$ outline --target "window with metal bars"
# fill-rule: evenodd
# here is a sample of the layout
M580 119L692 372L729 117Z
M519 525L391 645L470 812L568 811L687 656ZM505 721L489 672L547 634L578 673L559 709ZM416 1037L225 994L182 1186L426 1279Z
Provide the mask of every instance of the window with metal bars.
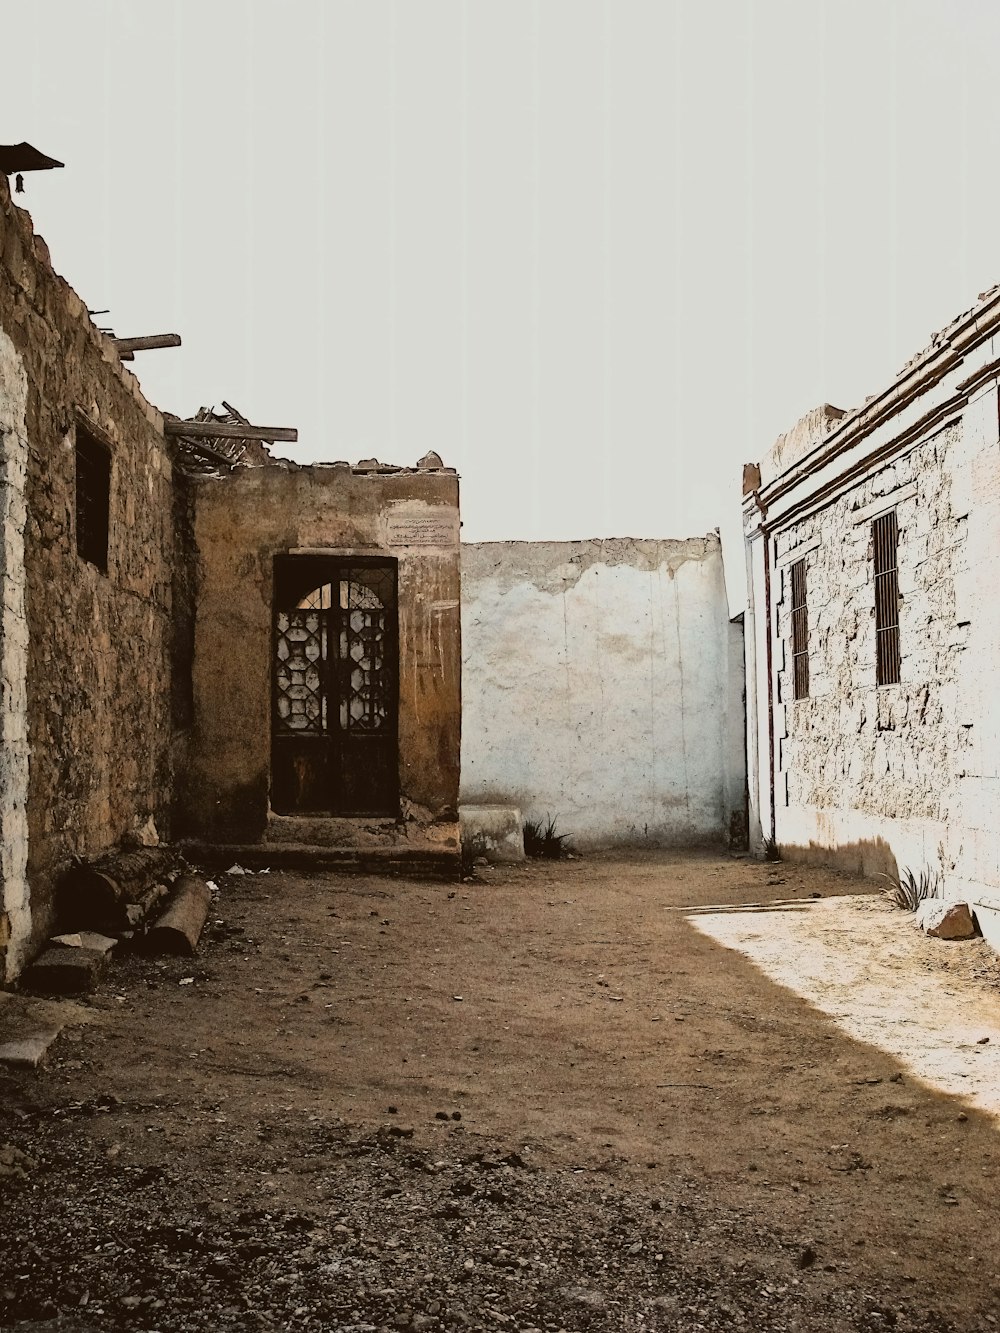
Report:
M75 466L76 516L76 543L79 556L107 574L108 567L111 472L111 455L106 446L79 421L76 428Z
M807 605L806 564L803 558L791 565L792 614L792 656L795 700L809 698L808 622Z
M898 540L897 511L892 510L873 521L873 545L876 645L876 677L878 686L898 683L900 679L899 601L897 560Z

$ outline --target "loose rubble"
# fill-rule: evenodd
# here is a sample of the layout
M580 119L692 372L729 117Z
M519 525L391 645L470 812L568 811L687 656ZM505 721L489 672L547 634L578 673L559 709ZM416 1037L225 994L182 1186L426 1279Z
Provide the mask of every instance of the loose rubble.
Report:
M674 1180L668 1197L650 1196L593 1173L534 1168L530 1149L468 1142L457 1126L436 1149L415 1148L405 1128L392 1125L367 1134L341 1122L311 1123L268 1114L259 1119L260 1152L241 1178L209 1159L200 1189L175 1163L142 1164L120 1149L80 1156L73 1131L100 1116L143 1117L143 1108L111 1103L72 1104L27 1116L19 1135L33 1142L33 1158L9 1143L0 1149L0 1184L5 1187L3 1232L20 1240L0 1253L0 1316L4 1328L38 1329L38 1319L64 1329L204 1330L313 1328L348 1333L385 1333L389 1330L580 1330L667 1329L690 1333L720 1330L939 1331L949 1326L925 1311L839 1281L823 1269L821 1248L767 1231L750 1215L706 1209L695 1180ZM308 1174L314 1199L308 1207L284 1205L285 1188L294 1174Z

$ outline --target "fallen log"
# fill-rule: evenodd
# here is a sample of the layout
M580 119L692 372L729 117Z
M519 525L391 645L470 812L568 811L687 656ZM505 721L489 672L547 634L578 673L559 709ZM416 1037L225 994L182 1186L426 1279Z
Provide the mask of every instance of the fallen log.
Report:
M175 852L162 846L106 854L92 861L80 861L67 871L60 882L59 919L63 929L94 928L112 933L133 928L166 892L166 885L178 872L181 863Z
M211 906L212 893L206 881L192 875L184 875L177 880L166 909L146 934L143 944L144 951L151 953L190 956L194 955Z

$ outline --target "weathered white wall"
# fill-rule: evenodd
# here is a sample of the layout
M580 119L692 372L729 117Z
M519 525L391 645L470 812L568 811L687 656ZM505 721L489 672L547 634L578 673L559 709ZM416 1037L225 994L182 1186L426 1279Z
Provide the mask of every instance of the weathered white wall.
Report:
M7 953L2 978L17 974L32 929L27 877L28 832L26 806L28 783L27 685L28 635L25 607L25 564L24 535L27 519L25 497L28 444L26 424L27 379L22 360L8 335L0 328L0 576L3 590L0 605L0 818L0 880L2 884L2 912L0 916L0 956Z
M805 418L756 468L745 469L744 519L748 567L748 739L751 841L756 850L772 832L783 855L811 859L867 874L929 869L940 872L944 896L977 902L1000 891L1000 693L996 688L1000 625L996 592L1000 575L1000 292L997 287L947 327L885 389L848 414L823 408ZM897 684L876 686L871 521L892 507L898 513L901 677ZM800 557L807 563L810 699L794 700L790 654L790 564Z
M775 660L776 795L782 844L788 849L837 845L839 861L865 873L895 870L900 862L944 870L948 857L947 828L953 816L951 780L970 739L957 720L955 683L965 632L956 627L953 563L964 536L964 520L955 516L951 503L951 461L962 434L960 420L937 430L907 452L871 468L859 483L821 510L776 534L772 594L776 629ZM892 508L897 513L901 682L880 688L876 685L872 521ZM801 557L806 562L810 683L808 699L794 700L791 652L791 562Z
M463 693L462 801L518 805L526 816L552 816L579 847L607 844L693 842L728 838L733 813L743 818L745 794L742 625L730 623L719 539L714 535L685 541L604 540L561 543L484 543L462 547Z

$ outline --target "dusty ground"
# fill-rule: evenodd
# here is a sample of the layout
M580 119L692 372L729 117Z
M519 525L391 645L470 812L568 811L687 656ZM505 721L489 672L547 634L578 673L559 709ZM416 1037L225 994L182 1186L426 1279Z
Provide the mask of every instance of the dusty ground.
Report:
M218 911L201 956L192 962L121 961L90 1007L90 1024L67 1031L39 1072L0 1075L0 1318L2 1326L69 1329L565 1329L984 1330L998 1325L1000 1241L996 1204L1000 967L981 941L951 945L919 938L908 919L834 874L712 857L655 855L626 861L605 857L481 872L481 882L457 886L392 880L266 875L222 878ZM760 912L735 905L796 899Z

